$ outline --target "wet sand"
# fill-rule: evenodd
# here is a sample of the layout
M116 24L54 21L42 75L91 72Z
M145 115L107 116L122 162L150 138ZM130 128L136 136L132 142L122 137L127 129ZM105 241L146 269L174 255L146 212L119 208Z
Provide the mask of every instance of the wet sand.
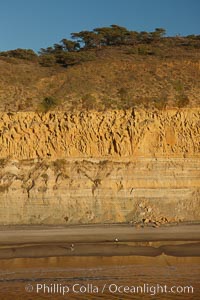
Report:
M126 225L82 225L65 227L63 226L53 227L26 226L18 227L0 227L0 259L15 258L23 258L67 256L130 256L134 255L155 257L164 254L172 256L194 257L195 256L200 256L200 225L188 225L166 226L155 228L148 227L136 229L134 226Z
M199 300L200 252L200 225L166 226L158 228L141 228L137 229L133 226L123 225L96 225L94 226L73 226L67 227L59 226L55 227L51 226L12 226L0 228L0 298L7 300L36 300L48 299L59 300L63 299L78 300L111 299L115 300L124 299L138 299L176 300L180 299ZM107 289L104 293L101 292L105 283L108 287L111 283L120 286L141 286L145 284L149 286L167 285L168 289L172 286L192 286L195 292L184 294L158 293L154 296L143 292L138 294L112 293ZM37 292L37 284L68 286L70 290L69 294L63 295L59 293L49 293L42 291ZM96 295L90 291L83 293L72 293L72 287L76 284L82 286L93 285L99 287L99 291Z
M142 299L173 300L171 299L195 300L199 300L200 257L178 257L163 255L154 257L134 256L115 256L111 257L99 256L54 257L46 258L21 258L1 260L0 277L0 298L7 300L26 300L24 299L35 300L50 299L57 300L64 299L89 300L99 299L112 300L127 299ZM131 285L140 286L144 284L153 285L182 286L193 286L195 293L189 293L165 294L159 293L153 296L148 293L130 294L110 293L107 289L104 294L100 292L96 294L90 292L77 294L71 292L65 295L57 293L52 293L36 292L36 285L41 283L49 285L52 284L67 285L71 287L75 284L86 285L90 284L98 286L100 290L106 284L113 284L131 286ZM33 291L27 293L26 286L33 286Z

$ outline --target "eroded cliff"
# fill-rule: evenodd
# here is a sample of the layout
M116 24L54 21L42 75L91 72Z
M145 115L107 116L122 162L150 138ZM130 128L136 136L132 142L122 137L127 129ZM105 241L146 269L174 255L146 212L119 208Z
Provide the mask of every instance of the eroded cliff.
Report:
M46 114L28 113L21 112L17 113L0 113L0 157L16 159L49 158L55 159L59 158L94 157L115 159L114 158L131 160L138 156L151 157L199 157L200 153L200 109L186 109L176 110L153 111L137 110L97 112L80 112L73 114L63 112L57 113L50 112Z
M138 110L95 112L78 112L74 114L64 112L43 114L31 113L1 113L0 118L0 211L0 224L57 224L117 222L136 222L152 220L159 222L163 220L173 222L181 220L194 221L200 221L200 109L162 110Z

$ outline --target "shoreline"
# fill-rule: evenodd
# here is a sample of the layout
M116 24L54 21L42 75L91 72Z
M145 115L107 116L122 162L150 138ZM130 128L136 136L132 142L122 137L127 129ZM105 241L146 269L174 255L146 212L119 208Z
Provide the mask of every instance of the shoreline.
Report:
M152 228L148 227L142 228L136 228L130 225L123 225L113 224L111 225L72 225L67 227L61 226L1 226L0 231L0 259L25 258L53 257L64 256L147 256L154 257L164 255L183 257L200 257L200 225L180 225L162 226L158 228Z

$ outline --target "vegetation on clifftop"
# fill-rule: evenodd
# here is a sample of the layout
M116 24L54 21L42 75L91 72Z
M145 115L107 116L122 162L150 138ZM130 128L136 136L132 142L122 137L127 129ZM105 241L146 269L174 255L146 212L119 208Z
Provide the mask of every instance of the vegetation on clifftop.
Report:
M157 28L152 32L136 32L117 25L112 25L108 27L96 28L91 31L83 31L71 34L71 39L63 38L60 42L46 48L41 49L38 54L30 49L18 49L0 52L0 111L36 110L45 112L49 110L74 110L79 109L88 110L125 109L136 106L155 107L162 109L173 106L177 107L198 106L200 102L199 63L200 35L191 35L184 37L179 36L173 37L166 37L166 31L162 28Z
M140 31L142 32L133 31L118 25L112 25L109 27L96 28L91 31L87 31L87 30L71 34L72 40L63 38L60 42L46 48L41 48L37 55L32 49L17 49L8 51L0 52L0 56L7 57L11 57L34 61L38 60L43 66L51 66L55 64L58 64L66 67L72 65L85 61L92 60L96 57L95 53L89 52L87 50L102 49L103 47L132 46L132 53L142 55L156 55L161 54L158 49L162 48L161 45L166 47L161 50L167 50L168 47L180 46L200 49L200 35L189 35L185 37L164 37L166 34L166 30L162 28L157 28L152 32ZM156 46L157 50L152 46Z

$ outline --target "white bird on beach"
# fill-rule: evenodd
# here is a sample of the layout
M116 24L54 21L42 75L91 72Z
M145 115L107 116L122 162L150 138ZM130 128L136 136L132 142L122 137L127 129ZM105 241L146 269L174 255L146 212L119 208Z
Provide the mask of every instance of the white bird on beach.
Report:
M116 246L118 244L119 240L120 239L116 238L115 239Z
M71 244L70 248L72 252L73 250L74 252L74 244Z

